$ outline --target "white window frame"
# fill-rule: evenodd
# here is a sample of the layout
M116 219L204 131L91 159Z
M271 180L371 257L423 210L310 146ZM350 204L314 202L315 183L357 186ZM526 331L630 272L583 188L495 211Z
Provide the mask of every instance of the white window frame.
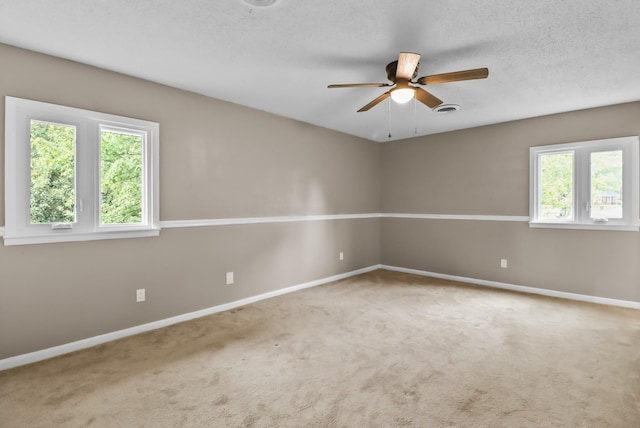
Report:
M623 137L535 147L530 147L530 227L582 229L607 230L638 231L640 227L639 212L639 189L640 185L639 170L639 136ZM622 219L590 219L590 175L590 154L596 152L614 151L621 150L623 159L623 185L622 198L624 202ZM552 220L540 218L540 182L541 176L540 159L543 155L564 153L573 152L573 200L574 214L573 219L564 219Z
M158 236L160 231L159 216L159 124L154 122L7 96L5 100L5 214L4 245L13 245ZM30 128L32 120L76 126L76 222L60 229L48 224L30 224ZM142 222L135 224L100 225L100 133L101 129L126 131L143 137L143 169Z

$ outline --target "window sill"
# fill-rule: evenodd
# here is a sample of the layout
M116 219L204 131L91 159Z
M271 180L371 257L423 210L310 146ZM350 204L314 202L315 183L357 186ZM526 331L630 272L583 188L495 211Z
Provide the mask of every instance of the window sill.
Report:
M57 243L66 242L77 242L112 239L137 238L159 236L160 232L160 228L152 228L154 229L134 230L105 231L89 233L66 233L46 235L20 236L7 236L6 228L3 238L5 246L32 244Z
M567 229L594 230L619 231L631 231L636 232L640 230L640 226L638 225L593 224L564 223L536 222L531 221L528 225L532 228L544 228Z

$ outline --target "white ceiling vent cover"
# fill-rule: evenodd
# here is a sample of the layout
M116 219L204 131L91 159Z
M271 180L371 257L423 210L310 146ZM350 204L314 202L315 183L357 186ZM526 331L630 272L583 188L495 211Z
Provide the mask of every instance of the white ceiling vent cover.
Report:
M460 106L456 104L441 104L433 109L434 112L445 114L449 113L453 113L459 110Z

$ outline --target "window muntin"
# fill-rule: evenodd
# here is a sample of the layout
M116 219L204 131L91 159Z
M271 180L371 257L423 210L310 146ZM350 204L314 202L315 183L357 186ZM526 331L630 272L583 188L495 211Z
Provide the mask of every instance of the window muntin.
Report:
M158 165L159 127L157 123L6 96L5 109L5 218L4 245L152 236L159 235ZM48 157L64 165L64 185L59 185L59 170L40 168L43 147L51 151L62 142L66 149L52 152ZM53 213L42 217L39 213L39 205L48 198L52 200ZM32 191L32 184L37 185L37 180L54 185L46 192ZM124 167L113 167L119 163L117 156L109 156L115 146L126 148L121 153ZM114 214L125 207L131 211L126 215L118 217ZM103 190L110 193L103 204ZM43 137L43 130L56 137ZM115 138L120 144L110 144L109 140ZM69 177L73 163L73 180ZM113 171L122 172L117 178ZM75 149L70 150L71 140ZM65 138L57 134L68 134Z
M557 227L599 229L638 230L639 223L638 194L639 183L638 163L638 136L535 147L530 148L530 226L535 227Z

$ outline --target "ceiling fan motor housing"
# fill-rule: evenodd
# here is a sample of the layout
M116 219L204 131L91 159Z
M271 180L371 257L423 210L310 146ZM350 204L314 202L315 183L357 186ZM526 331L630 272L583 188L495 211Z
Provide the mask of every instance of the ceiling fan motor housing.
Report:
M388 79L388 80L395 83L396 79L396 75L398 63L398 61L396 60L392 62L386 65L386 71ZM419 62L416 66L416 67L410 80L414 80L417 76L419 68Z

